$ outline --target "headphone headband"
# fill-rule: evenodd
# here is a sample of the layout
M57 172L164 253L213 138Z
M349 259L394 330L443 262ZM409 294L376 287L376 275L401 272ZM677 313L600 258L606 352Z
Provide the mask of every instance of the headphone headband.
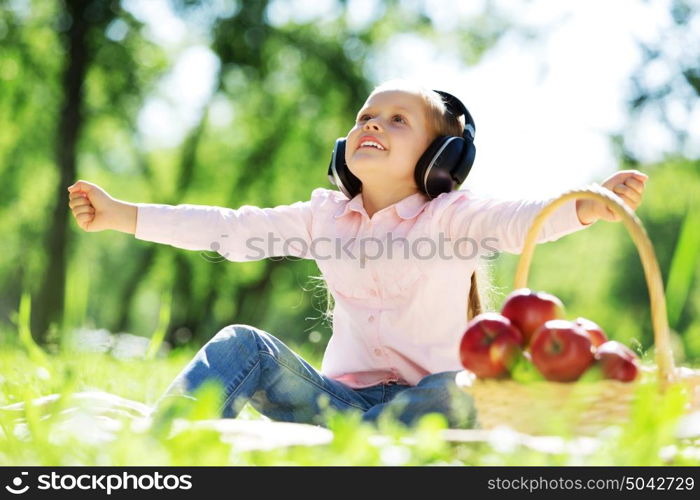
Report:
M460 116L464 116L465 120L464 130L462 135L464 139L473 142L475 138L475 123L465 105L455 96L447 92L434 89L432 90L442 97L448 111L457 118Z

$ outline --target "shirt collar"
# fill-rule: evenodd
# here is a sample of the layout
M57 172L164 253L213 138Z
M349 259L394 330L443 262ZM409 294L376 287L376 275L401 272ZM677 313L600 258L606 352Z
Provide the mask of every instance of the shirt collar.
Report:
M403 219L410 219L416 217L425 207L429 201L428 197L421 192L417 192L404 198L398 202L392 205L399 216ZM362 193L358 193L356 196L346 202L342 209L333 218L337 219L347 214L352 211L367 215L363 204Z

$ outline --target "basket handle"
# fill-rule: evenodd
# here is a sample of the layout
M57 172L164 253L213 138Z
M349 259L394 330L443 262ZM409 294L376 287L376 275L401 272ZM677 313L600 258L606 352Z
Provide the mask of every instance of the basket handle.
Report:
M536 238L545 220L558 208L572 199L588 199L604 203L608 208L621 217L636 246L641 259L649 292L656 359L660 386L663 390L677 378L671 346L664 290L661 274L652 244L641 222L632 210L614 193L605 187L595 184L585 188L567 191L546 205L535 218L527 233L523 250L517 266L514 285L515 289L526 288L528 273L536 243Z

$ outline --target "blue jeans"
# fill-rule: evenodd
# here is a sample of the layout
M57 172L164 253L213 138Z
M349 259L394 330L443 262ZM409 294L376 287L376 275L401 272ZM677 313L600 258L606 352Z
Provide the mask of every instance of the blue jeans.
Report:
M229 325L221 330L203 347L168 387L157 406L171 399L194 399L193 393L206 381L216 381L223 389L223 396L219 403L219 414L225 418L235 418L248 401L259 413L273 420L280 421L326 425L329 408L343 412L360 411L362 422L376 422L379 416L388 413L407 426L415 424L419 418L428 413L444 414L450 428L470 428L475 426L475 411L472 398L455 385L456 370L430 374L422 379L414 386L395 383L386 383L358 389L354 389L319 372L277 338L262 330L246 325Z

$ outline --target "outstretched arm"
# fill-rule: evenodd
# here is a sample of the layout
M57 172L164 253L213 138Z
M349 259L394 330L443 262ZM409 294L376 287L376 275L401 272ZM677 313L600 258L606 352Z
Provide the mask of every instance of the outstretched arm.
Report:
M132 203L114 199L97 185L81 180L69 187L71 210L79 225L84 231L93 232L111 229L133 234L136 239L170 245L181 249L217 252L227 260L238 262L256 260L270 257L287 256L310 258L312 214L310 201L265 208L245 205L237 209L203 205L184 204L176 205Z
M517 254L521 253L527 231L537 215L551 200L503 200L484 198L466 190L455 195L450 206L445 210L444 215L452 238L470 238L469 244L477 247ZM592 200L571 200L560 207L545 221L537 239L538 243L554 241L565 235L578 231L589 226L597 220L616 221L620 219L602 203ZM641 196L647 176L635 170L619 171L607 178L601 185L617 193L633 211L641 202Z

